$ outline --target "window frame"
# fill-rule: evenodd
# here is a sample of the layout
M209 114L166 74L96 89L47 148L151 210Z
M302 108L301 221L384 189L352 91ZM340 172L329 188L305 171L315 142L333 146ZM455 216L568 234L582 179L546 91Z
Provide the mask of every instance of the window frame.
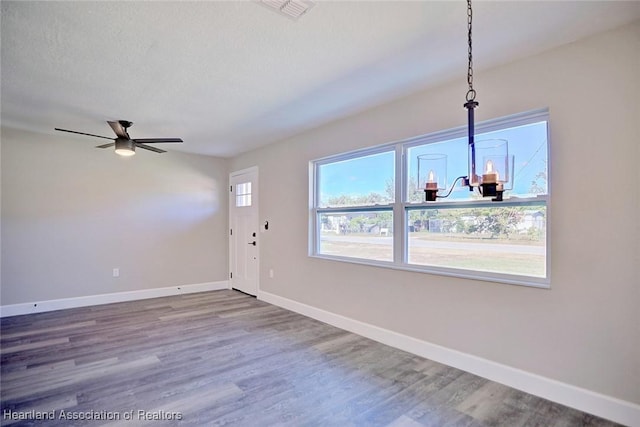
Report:
M408 150L414 147L466 137L468 127L462 126L372 147L329 156L311 161L309 169L310 190L309 205L309 256L317 258L445 276L542 288L551 288L550 266L551 262L550 225L549 221L551 209L550 205L551 185L550 126L549 113L546 108L516 114L476 123L475 128L476 135L542 122L546 122L547 168L547 194L531 197L511 197L501 202L493 202L488 199L455 201L446 199L435 202L408 202ZM408 214L412 210L423 210L512 206L530 206L544 204L546 211L545 240L545 277L541 277L455 268L409 264ZM318 178L319 166L377 154L395 150L395 171L394 175L395 193L395 202L380 205L339 207L319 207L320 183ZM341 212L388 211L393 213L393 262L324 254L320 253L320 214Z
M330 255L320 253L320 223L318 219L321 214L334 214L354 212L391 212L393 216L394 231L396 226L396 214L395 203L367 205L325 207L319 207L320 202L319 171L320 166L394 151L394 160L395 164L394 181L396 185L395 194L395 200L397 200L397 177L398 153L392 144L384 144L384 145L348 152L341 155L330 156L310 162L310 181L311 185L310 198L310 215L309 256L375 265L391 266L396 262L395 237L393 241L393 261L385 261L362 258Z

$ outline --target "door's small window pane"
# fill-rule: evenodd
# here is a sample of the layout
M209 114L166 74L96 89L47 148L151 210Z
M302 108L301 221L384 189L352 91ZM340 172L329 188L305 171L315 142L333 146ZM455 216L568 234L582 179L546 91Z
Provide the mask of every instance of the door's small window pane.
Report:
M236 185L236 207L246 207L251 206L252 202L251 186L251 182L241 183Z

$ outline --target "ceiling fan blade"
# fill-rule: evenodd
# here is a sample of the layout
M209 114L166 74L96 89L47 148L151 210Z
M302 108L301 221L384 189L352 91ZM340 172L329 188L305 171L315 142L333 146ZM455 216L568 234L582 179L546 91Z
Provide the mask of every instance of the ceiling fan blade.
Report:
M57 128L54 128L54 130L59 131L78 134L83 135L101 138L112 140L115 138L113 138L107 137L93 134L80 132L76 131L69 130Z
M183 141L182 139L178 138L145 138L141 139L133 139L134 142L139 143L182 143Z
M121 138L130 139L129 135L128 134L125 129L120 122L116 121L109 121L107 122L113 130L116 135Z
M152 151L156 152L157 153L166 153L166 151L150 146L143 144L137 143L137 142L135 143L136 147L137 147Z
M114 144L116 143L111 143L107 144L96 146L96 148L108 148L116 145Z

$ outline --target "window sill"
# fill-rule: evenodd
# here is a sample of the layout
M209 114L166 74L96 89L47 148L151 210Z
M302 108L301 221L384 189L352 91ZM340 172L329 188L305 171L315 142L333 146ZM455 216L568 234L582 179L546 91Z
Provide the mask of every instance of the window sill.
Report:
M523 286L544 289L551 289L550 278L540 278L496 273L443 268L410 264L398 264L393 262L379 261L357 258L343 257L320 254L310 254L309 257L330 261L344 262L354 264L404 271L421 273L439 276L443 276L495 283Z

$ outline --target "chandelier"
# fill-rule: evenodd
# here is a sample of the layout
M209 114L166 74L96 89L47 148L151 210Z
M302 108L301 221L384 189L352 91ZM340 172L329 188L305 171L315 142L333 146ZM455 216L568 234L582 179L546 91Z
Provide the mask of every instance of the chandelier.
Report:
M489 139L475 141L475 129L474 110L480 105L476 100L476 92L473 86L472 24L473 14L471 0L467 0L468 34L468 61L467 78L468 88L463 106L467 109L468 127L468 175L456 178L446 195L438 195L439 190L446 190L447 185L446 178L446 154L423 154L418 157L418 175L420 180L420 170L423 171L425 184L424 188L425 196L427 202L435 201L439 198L445 198L450 195L457 182L461 180L461 185L468 187L471 192L477 189L482 197L492 197L494 201L502 201L504 191L510 189L505 187L511 182L510 172L513 168L513 156L509 157L508 141L504 139Z

